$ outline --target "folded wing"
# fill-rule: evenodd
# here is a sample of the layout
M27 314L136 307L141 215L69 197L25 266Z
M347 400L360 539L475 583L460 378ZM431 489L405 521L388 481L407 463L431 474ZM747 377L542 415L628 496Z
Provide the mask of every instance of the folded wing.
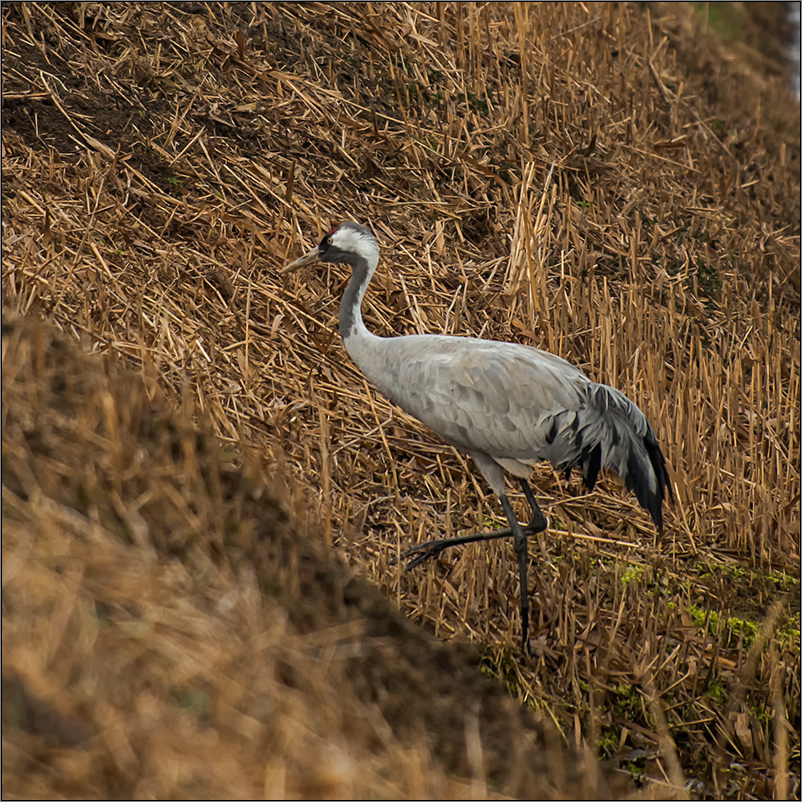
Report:
M388 346L381 374L395 376L389 388L386 381L373 381L383 393L455 447L463 451L485 455L518 476L526 476L529 465L542 460L567 473L580 466L587 486L592 489L601 468L613 469L650 514L658 528L662 528L662 503L667 489L671 492L663 457L647 418L628 398L614 388L592 382L582 372L563 359L531 347L465 338L426 335L385 340Z

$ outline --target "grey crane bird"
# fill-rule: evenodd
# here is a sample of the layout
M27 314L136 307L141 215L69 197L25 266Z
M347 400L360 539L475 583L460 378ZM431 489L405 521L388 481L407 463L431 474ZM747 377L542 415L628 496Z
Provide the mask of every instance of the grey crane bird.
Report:
M453 545L512 535L519 564L523 651L528 652L529 609L527 575L527 535L546 530L547 522L527 481L533 463L546 460L567 475L580 466L586 487L593 488L601 468L613 469L650 515L658 530L662 530L662 506L666 491L671 498L671 487L662 454L650 424L640 409L618 390L594 382L564 359L530 346L465 337L429 334L383 338L369 332L363 322L360 305L378 263L379 248L371 230L354 222L344 222L330 230L316 247L284 268L284 273L315 262L350 264L353 273L341 300L338 325L346 349L362 372L382 394L438 434L447 443L470 456L500 500L510 529L429 542L410 550L405 556L414 558L409 568ZM505 491L504 470L518 478L534 516L523 528L514 514Z

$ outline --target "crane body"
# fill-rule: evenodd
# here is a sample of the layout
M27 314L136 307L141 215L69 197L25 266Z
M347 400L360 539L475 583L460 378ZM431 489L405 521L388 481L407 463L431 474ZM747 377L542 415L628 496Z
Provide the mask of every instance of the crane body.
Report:
M360 370L381 393L440 436L447 443L470 456L499 498L510 526L509 530L431 542L410 550L406 555L419 554L410 567L455 544L512 535L519 560L524 651L528 646L528 594L526 576L526 535L545 530L547 523L526 480L533 464L545 460L568 475L575 466L581 469L585 483L591 490L602 467L616 472L661 530L663 498L671 490L664 459L653 431L644 414L620 391L593 381L566 360L531 346L466 337L429 334L381 338L367 331L361 316L362 299L378 263L379 249L371 230L347 221L332 229L318 246L286 267L284 273L315 261L348 263L353 273L340 304L339 325L345 348ZM518 478L534 515L529 525L520 527L505 493L504 470Z

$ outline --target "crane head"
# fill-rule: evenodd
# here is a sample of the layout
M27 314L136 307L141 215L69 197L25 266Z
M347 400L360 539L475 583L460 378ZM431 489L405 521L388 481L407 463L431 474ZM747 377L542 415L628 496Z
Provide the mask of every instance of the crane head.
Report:
M337 263L343 262L353 264L359 258L375 265L378 260L378 247L375 237L370 229L357 223L346 221L332 228L323 238L319 244L302 256L285 266L281 272L285 274L314 262Z

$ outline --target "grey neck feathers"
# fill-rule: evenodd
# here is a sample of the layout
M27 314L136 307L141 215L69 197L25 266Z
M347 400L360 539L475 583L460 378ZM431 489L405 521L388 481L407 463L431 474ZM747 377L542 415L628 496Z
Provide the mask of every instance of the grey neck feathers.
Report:
M339 312L339 327L341 336L346 344L354 335L366 335L367 331L362 320L361 305L366 290L375 269L376 265L370 263L363 257L354 254L349 261L352 267L352 276L342 296Z

